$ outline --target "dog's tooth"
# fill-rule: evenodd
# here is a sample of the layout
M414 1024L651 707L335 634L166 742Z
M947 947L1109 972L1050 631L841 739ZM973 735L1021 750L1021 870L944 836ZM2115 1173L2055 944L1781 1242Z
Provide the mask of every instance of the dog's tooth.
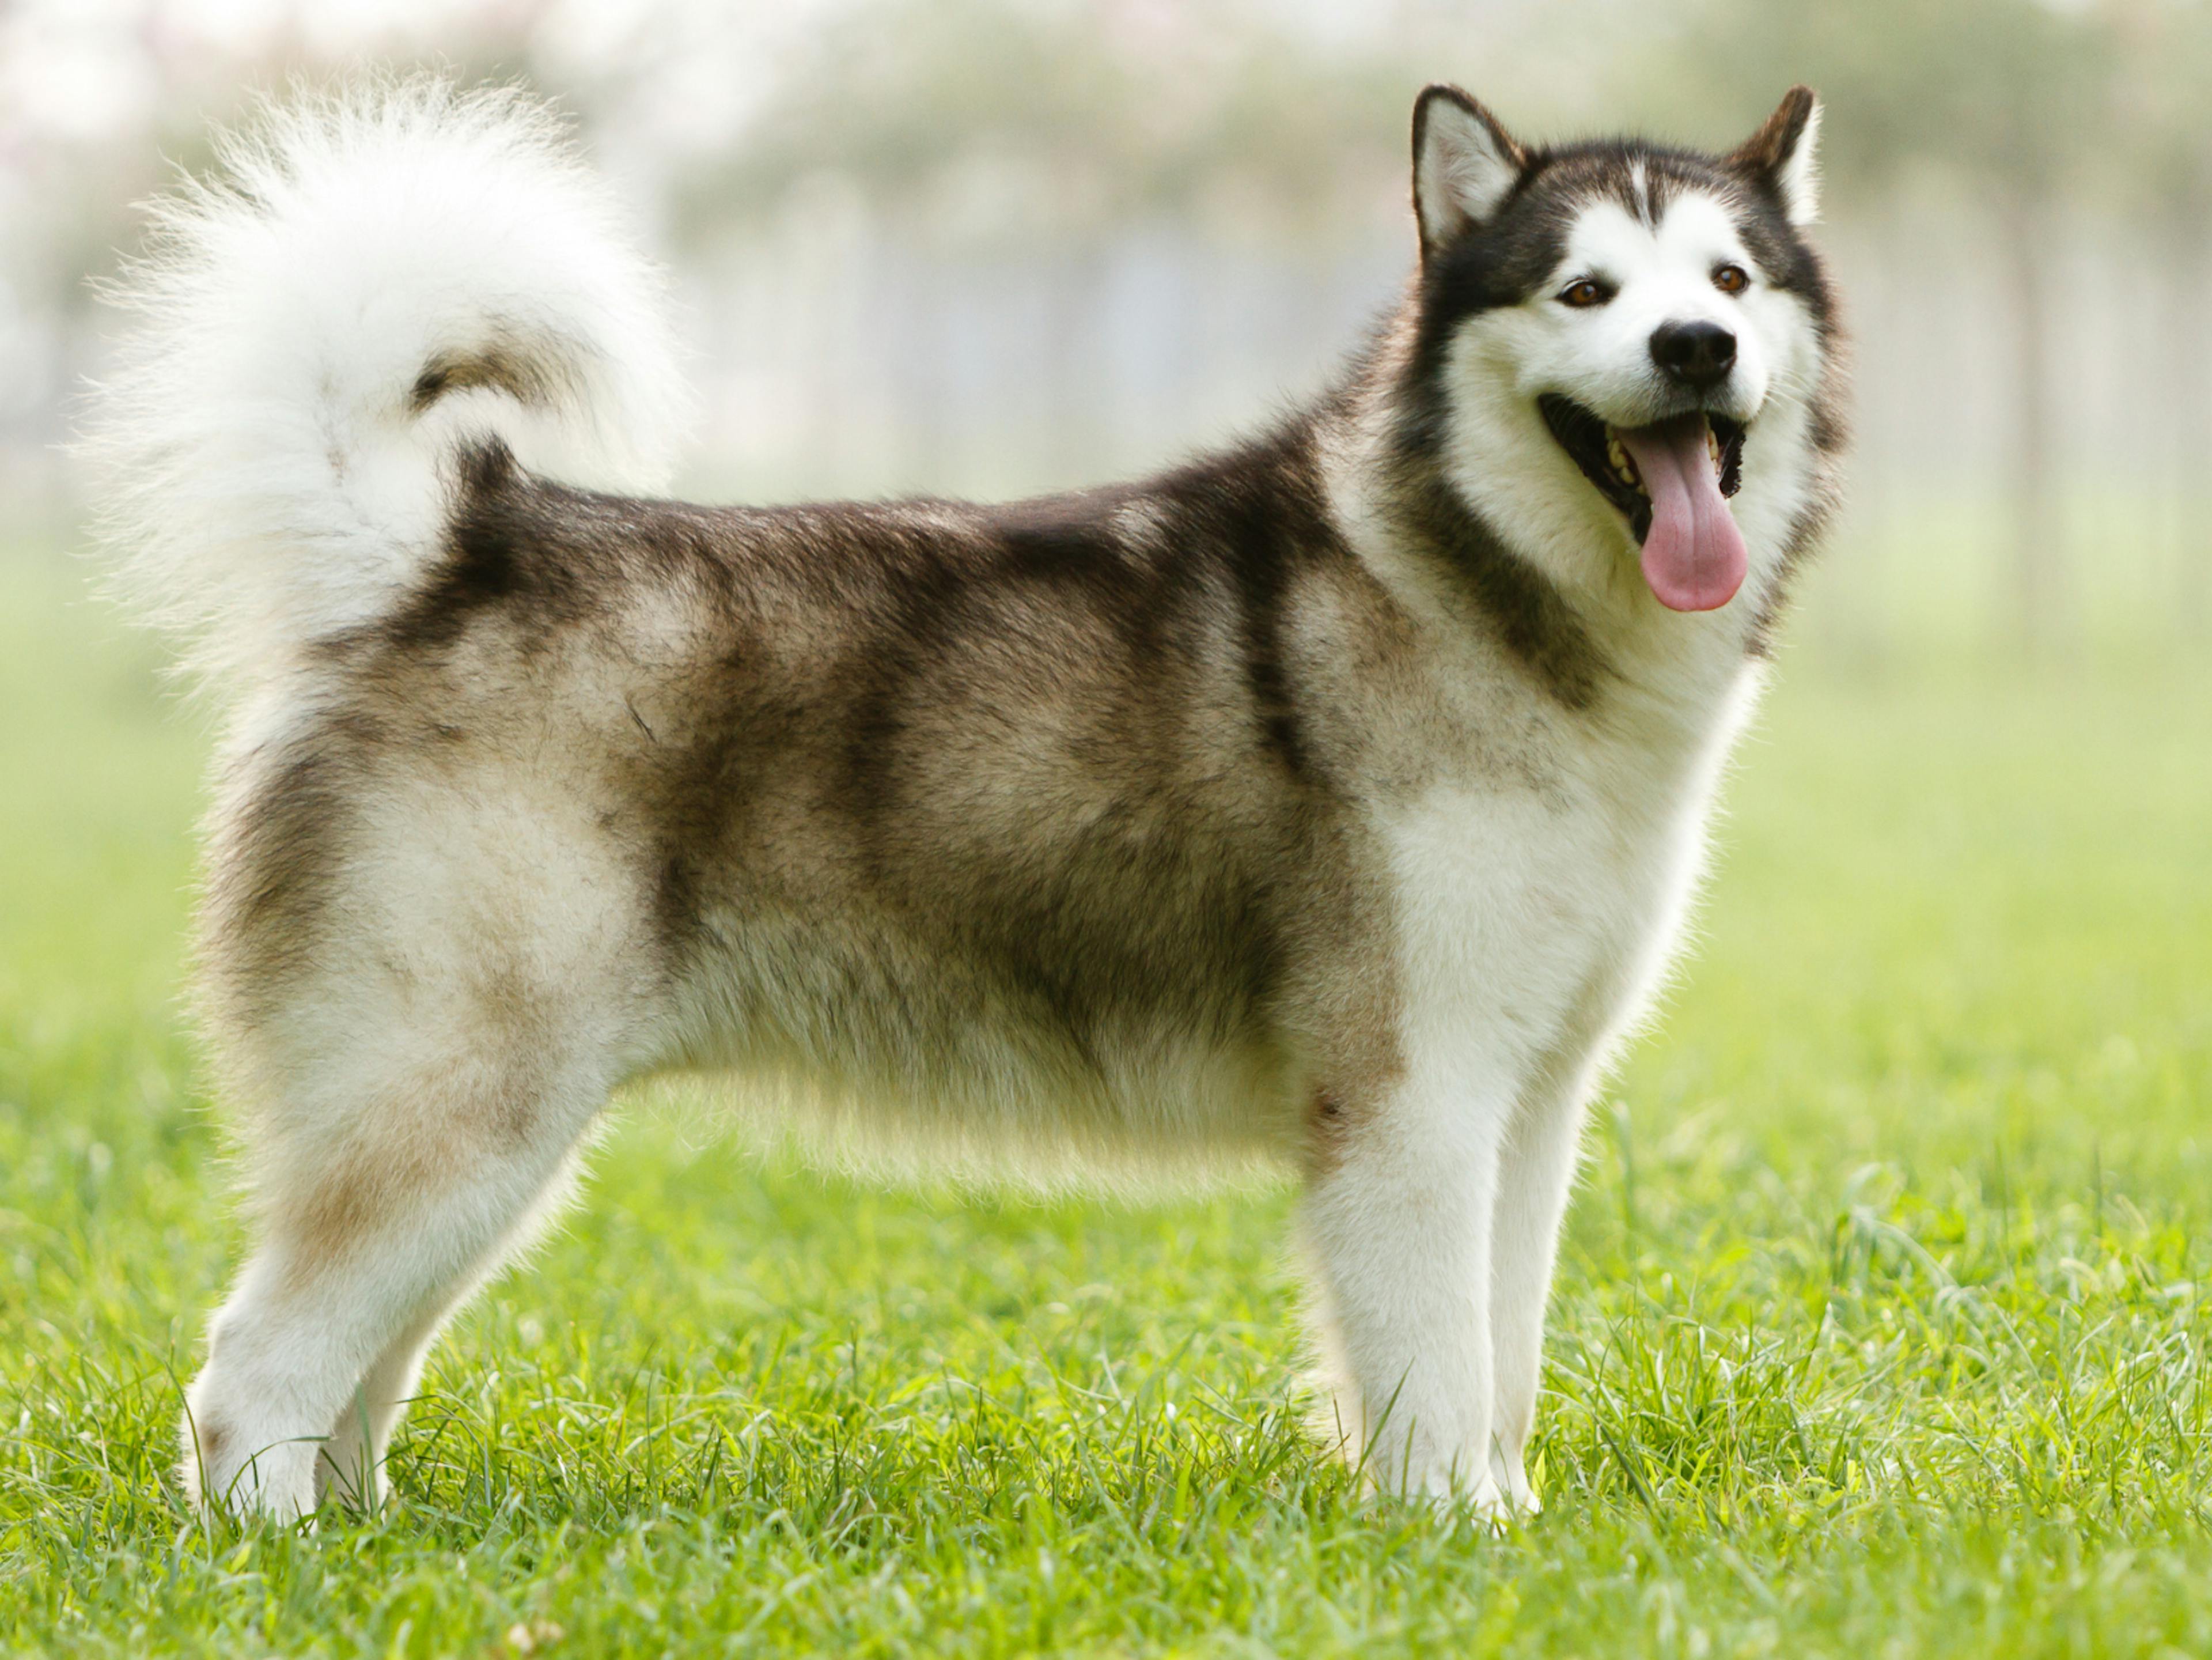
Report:
M1612 465L1613 474L1622 483L1633 487L1640 486L1640 476L1617 435L1607 429L1607 457Z

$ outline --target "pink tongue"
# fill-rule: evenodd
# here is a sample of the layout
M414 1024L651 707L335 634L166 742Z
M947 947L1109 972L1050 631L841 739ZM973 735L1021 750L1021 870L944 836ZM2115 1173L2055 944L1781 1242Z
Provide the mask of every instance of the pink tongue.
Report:
M1620 429L1617 435L1633 459L1651 501L1650 525L1642 547L1641 567L1650 587L1662 604L1679 611L1705 611L1726 605L1741 587L1747 571L1746 545L1721 494L1717 472L1707 447L1707 422L1702 415L1691 414L1644 428Z

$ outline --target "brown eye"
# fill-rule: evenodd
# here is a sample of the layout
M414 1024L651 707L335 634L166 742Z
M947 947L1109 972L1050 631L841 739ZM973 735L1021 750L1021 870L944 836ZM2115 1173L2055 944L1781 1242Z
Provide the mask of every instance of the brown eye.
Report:
M1583 278L1571 283L1557 296L1563 304L1576 307L1587 307L1602 304L1611 297L1611 291L1595 279Z
M1713 283L1723 293L1733 295L1744 292L1750 286L1750 278L1743 269L1733 264L1725 264L1717 267L1712 275Z

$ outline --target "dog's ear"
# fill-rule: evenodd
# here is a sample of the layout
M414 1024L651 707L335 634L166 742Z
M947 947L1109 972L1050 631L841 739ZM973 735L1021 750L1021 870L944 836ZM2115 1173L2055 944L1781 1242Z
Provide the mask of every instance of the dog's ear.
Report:
M1424 90L1415 104L1413 122L1413 198L1424 260L1470 228L1486 221L1496 212L1525 172L1528 158L1522 147L1481 105L1455 87L1435 83Z
M1727 158L1729 165L1774 195L1792 225L1808 225L1819 216L1817 144L1823 107L1813 90L1802 84L1792 88L1759 131Z

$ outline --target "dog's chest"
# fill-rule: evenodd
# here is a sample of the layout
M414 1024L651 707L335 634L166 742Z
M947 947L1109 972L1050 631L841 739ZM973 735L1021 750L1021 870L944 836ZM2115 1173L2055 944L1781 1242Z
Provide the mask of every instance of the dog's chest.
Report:
M1747 674L1700 708L1645 718L1547 721L1516 748L1516 765L1499 766L1496 751L1469 743L1466 764L1447 767L1378 824L1391 874L1409 1033L1428 1025L1522 1062L1554 1049L1572 1033L1615 1027L1663 965L1700 866L1715 777L1753 688Z

